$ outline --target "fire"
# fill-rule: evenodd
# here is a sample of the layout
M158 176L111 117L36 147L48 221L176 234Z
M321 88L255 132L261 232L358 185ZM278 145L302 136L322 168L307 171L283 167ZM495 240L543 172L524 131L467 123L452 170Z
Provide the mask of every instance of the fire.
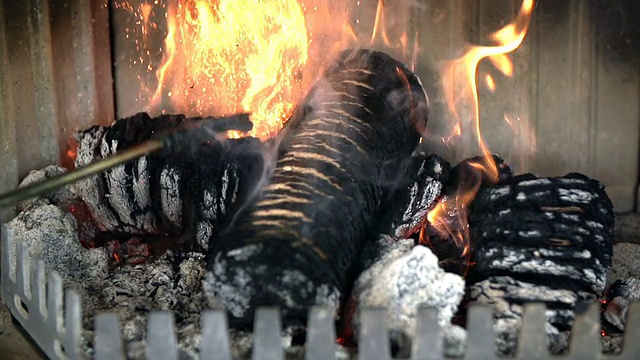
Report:
M535 0L524 0L515 20L489 36L493 44L488 46L470 46L464 55L448 64L443 73L444 96L456 122L451 135L460 135L464 132L471 131L483 156L480 160L471 162L466 165L476 173L469 179L461 179L461 185L454 195L441 201L435 208L431 210L421 231L420 238L423 243L428 243L426 229L428 225L446 238L453 239L459 247L463 247L463 256L469 256L470 247L467 218L467 209L484 179L497 183L499 172L498 167L480 131L480 116L478 94L477 72L480 61L487 59L505 76L513 76L513 63L508 55L519 47L524 39L528 29ZM487 75L484 79L488 88L493 91L496 85L493 77ZM513 126L512 119L505 114L505 121ZM457 217L456 225L452 227L452 217ZM462 106L470 107L468 115Z
M292 111L294 104L303 95L302 80L302 69L308 60L309 44L304 8L295 0L264 1L244 0L182 0L169 4L167 11L167 35L165 39L164 60L158 71L158 86L151 102L152 108L168 103L173 107L195 115L224 114L251 111L255 126L252 134L264 137L271 135L280 128Z
M234 137L248 135L267 138L277 133L292 113L295 105L301 101L324 68L332 62L338 52L351 47L366 46L384 50L404 61L414 69L419 49L416 35L410 32L410 22L394 7L388 7L384 0L378 0L375 14L367 12L372 2L344 0L193 0L146 1L136 7L125 0L115 0L114 7L135 15L135 26L126 29L126 38L135 41L138 57L129 59L132 65L142 64L148 73L156 75L157 83L147 81L148 77L138 75L146 84L139 95L151 115L162 113L183 113L189 116L223 115L240 112L249 112L255 128L248 134L230 133ZM154 41L160 35L164 40L163 47L159 50Z

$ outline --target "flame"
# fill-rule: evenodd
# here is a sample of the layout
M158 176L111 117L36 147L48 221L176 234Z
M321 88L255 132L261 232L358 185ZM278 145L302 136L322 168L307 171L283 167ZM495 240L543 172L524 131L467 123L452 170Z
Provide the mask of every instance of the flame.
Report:
M163 63L158 72L158 86L151 101L151 109L161 105L166 96L172 106L199 115L235 113L245 111L251 112L254 123L252 134L264 137L272 135L275 130L279 129L291 113L295 103L302 95L304 89L300 86L302 74L301 69L308 60L309 40L306 26L304 8L295 0L266 1L244 0L221 0L215 1L193 0L181 0L170 3L167 10L167 32Z
M135 42L137 56L129 59L131 67L141 66L158 81L149 82L149 76L137 75L143 85L139 99L152 115L163 113L183 113L188 116L222 115L240 112L249 112L255 128L248 134L230 132L227 136L236 137L248 135L267 138L277 133L326 66L330 64L339 52L350 47L367 46L386 51L406 62L414 70L419 50L417 34L409 33L410 21L405 18L411 11L397 12L398 8L417 6L408 4L391 7L383 0L378 0L375 14L369 12L369 2L345 0L193 0L145 1L134 6L126 0L114 0L114 6L135 16L134 25L125 29L127 39ZM154 45L159 35L165 42L161 49Z
M427 215L426 224L421 228L420 239L422 243L429 243L426 233L426 227L428 226L446 238L452 239L463 251L463 256L469 256L470 252L469 232L467 218L468 206L475 196L484 178L494 183L498 181L499 169L480 131L480 116L478 94L477 72L480 61L487 59L505 76L513 76L513 63L508 55L519 47L524 39L528 29L535 0L524 0L515 20L489 36L493 44L486 46L470 46L464 55L448 64L443 73L444 96L455 121L452 133L449 138L443 138L443 142L459 135L468 130L472 133L483 156L477 161L472 161L466 164L475 174L471 179L461 179L460 187L456 193L437 204ZM492 76L488 75L484 78L488 88L493 91L496 85ZM513 125L511 118L505 115L505 121ZM452 226L451 218L457 218L456 225ZM471 106L467 110L462 106Z
M490 74L487 74L485 77L485 81L488 89L492 91L492 92L495 91L496 87L495 82L493 78Z

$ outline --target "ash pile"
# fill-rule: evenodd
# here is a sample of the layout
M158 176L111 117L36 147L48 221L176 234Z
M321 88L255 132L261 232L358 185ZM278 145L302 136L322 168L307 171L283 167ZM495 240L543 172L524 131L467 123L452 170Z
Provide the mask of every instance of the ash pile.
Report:
M383 306L395 357L409 355L419 306L437 307L445 353L453 358L466 352L465 309L473 301L494 307L497 350L502 354L513 354L517 345L516 331L521 324L523 302L546 302L551 352L566 352L575 307L582 302L599 300L607 304L602 316L608 323L605 351L620 351L616 336L623 331L627 305L639 295L632 275L624 277L607 291L607 274L616 264L612 233L614 221L612 205L600 183L577 173L557 178L538 178L532 175L512 176L507 165L493 157L501 171L493 181L468 174L473 158L454 167L422 146L420 139L427 122L428 102L420 81L413 73L387 54L368 50L346 51L313 87L276 139L264 141L254 138L229 139L222 130L205 126L219 119L165 115L154 119L143 113L116 122L110 127L95 127L78 133L77 167L102 159L154 138L170 133L169 150L137 159L40 198L19 205L20 215L9 224L18 238L29 244L32 255L43 256L48 268L58 270L68 287L77 289L83 298L86 353L92 354L93 316L99 311L118 311L128 358L145 358L146 315L153 310L171 310L175 317L181 358L196 358L200 339L199 319L204 308L225 308L232 328L232 352L235 359L250 355L252 323L256 307L277 306L282 310L287 358L304 358L303 340L308 311L312 305L322 305L334 311L340 343L338 358L353 358L361 328L360 315L362 308ZM444 216L452 227L468 233L469 243L463 249L448 234L430 235L429 213L439 205L457 197L455 191L471 179L482 184L467 212ZM50 167L31 174L22 185L64 172L62 168ZM247 120L241 116L226 121Z

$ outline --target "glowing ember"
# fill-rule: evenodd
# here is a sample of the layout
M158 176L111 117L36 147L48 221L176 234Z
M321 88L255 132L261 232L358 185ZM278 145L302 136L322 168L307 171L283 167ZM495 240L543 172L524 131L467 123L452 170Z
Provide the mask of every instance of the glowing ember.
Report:
M516 20L491 35L490 39L496 44L491 46L471 46L464 55L447 66L443 73L444 94L448 105L456 120L452 128L451 137L460 135L468 130L472 132L479 148L484 156L481 160L467 164L478 174L470 179L462 179L464 183L460 187L455 195L442 201L428 214L427 221L432 228L456 242L459 247L463 247L463 256L469 255L470 246L467 219L467 209L469 204L475 196L483 178L495 182L498 178L498 168L480 131L480 114L479 109L477 75L478 64L484 59L489 59L500 72L509 77L513 74L513 64L507 54L518 48L526 35L534 5L534 0L524 0ZM486 76L484 80L490 90L495 90L495 80L490 76ZM449 219L453 216L458 216L456 229L451 229ZM464 116L462 108L471 106L469 120ZM424 226L421 232L421 242L427 243ZM505 119L512 127L515 123L505 115Z

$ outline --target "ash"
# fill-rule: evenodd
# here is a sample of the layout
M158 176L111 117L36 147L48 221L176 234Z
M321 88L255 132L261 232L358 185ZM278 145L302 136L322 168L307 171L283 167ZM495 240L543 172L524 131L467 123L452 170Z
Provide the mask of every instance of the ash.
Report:
M608 281L610 284L616 282L614 281L632 277L640 279L640 245L632 243L619 243L613 246L613 256L615 260L613 263L612 268L608 276Z
M66 188L36 199L21 203L18 207L21 211L18 216L7 224L8 229L12 232L17 243L23 243L27 244L30 256L43 259L47 271L54 270L60 274L65 288L75 289L82 298L85 312L90 314L95 312L92 299L95 293L100 290L99 284L109 277L107 252L103 249L88 249L83 247L78 237L78 227L75 217L65 209L72 201L76 200L73 189ZM61 172L60 168L50 167L40 171L31 173L20 186ZM11 259L15 259L15 253L16 249L12 249ZM15 262L10 264L13 273L15 270Z
M353 325L357 333L360 327L360 310L367 307L386 308L385 316L387 327L392 335L392 340L399 349L400 354L408 354L411 347L411 337L415 333L417 311L420 306L429 306L438 308L438 321L444 331L444 351L447 356L459 356L463 355L466 333L463 329L451 324L451 319L456 312L465 290L465 283L462 277L452 273L445 272L439 265L438 259L426 246L414 245L413 239L397 239L383 234L379 240L380 257L360 275L355 284L353 294L356 304Z
M101 290L94 294L94 308L98 311L114 311L119 313L122 329L123 338L128 358L145 358L146 320L150 311L172 311L175 318L180 355L181 359L197 359L197 350L200 342L199 329L200 316L205 307L201 284L206 270L204 254L198 252L178 253L169 251L152 261L134 266L123 265L113 268L109 277L104 279L98 286ZM92 330L92 313L85 317L85 327ZM93 334L89 330L86 338L91 338Z
M84 248L78 238L79 225L73 214L68 211L70 206L80 199L73 187L68 187L18 205L20 212L7 226L19 243L27 243L31 257L37 256L44 260L47 271L55 270L62 276L64 287L76 290L82 297L84 334L84 348L88 355L92 354L94 314L104 311L114 311L119 314L123 340L128 358L135 359L145 358L146 321L150 311L159 310L173 311L175 319L181 359L196 359L200 338L200 315L205 307L202 291L202 282L205 272L205 254L197 252L180 253L168 251L154 260L133 266L114 264L105 248ZM52 166L32 173L23 180L21 186L65 172L63 168ZM15 259L15 249L11 249L14 253L10 258ZM15 262L10 266L15 272Z

